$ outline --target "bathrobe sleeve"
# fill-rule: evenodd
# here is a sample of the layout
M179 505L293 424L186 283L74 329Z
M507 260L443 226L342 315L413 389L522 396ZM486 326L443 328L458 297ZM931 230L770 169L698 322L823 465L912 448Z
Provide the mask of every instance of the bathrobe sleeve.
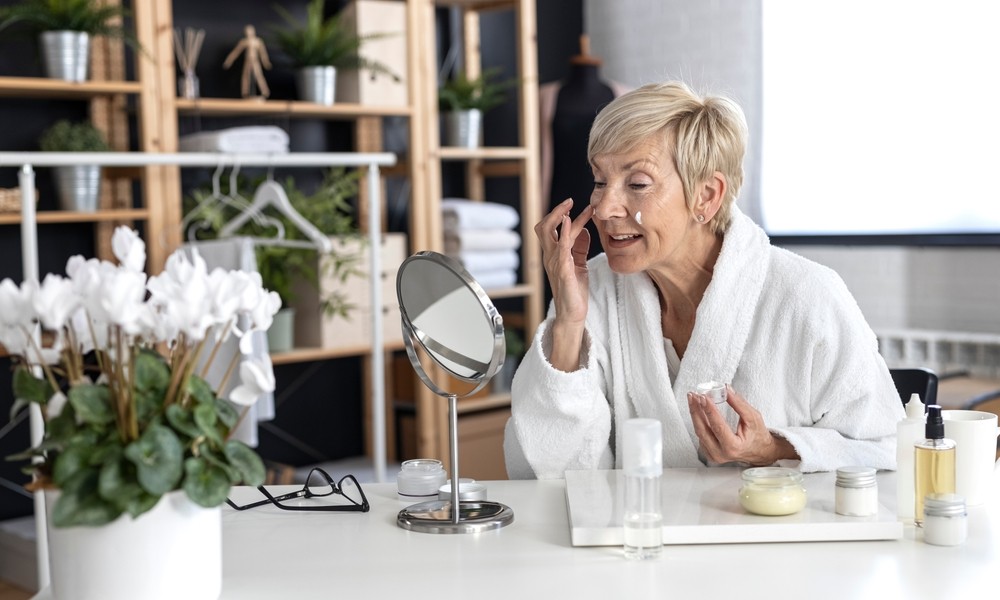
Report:
M834 272L821 268L815 270L799 284L814 288L817 293L801 295L800 300L809 304L798 327L788 328L801 340L799 344L791 343L784 347L795 351L778 357L786 366L785 381L795 382L786 389L786 397L779 408L784 415L764 415L773 432L787 439L795 448L801 459L800 467L804 472L829 471L845 465L861 465L884 469L895 469L895 440L896 424L905 414L888 370L878 350L876 337L841 279ZM796 402L791 396L797 392L808 396ZM791 304L786 297L785 310Z
M512 385L512 416L505 429L504 449L507 472L510 479L545 478L562 478L567 469L613 469L615 463L611 445L611 409L605 395L607 384L599 358L606 351L586 333L584 337L580 369L569 374L553 368L548 359L551 348L551 336L547 320L539 328L515 375Z

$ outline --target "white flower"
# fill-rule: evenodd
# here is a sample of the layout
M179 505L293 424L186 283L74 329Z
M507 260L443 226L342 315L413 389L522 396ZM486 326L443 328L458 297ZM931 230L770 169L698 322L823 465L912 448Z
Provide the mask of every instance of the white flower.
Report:
M39 318L46 329L56 331L61 330L80 305L80 298L75 292L72 281L55 274L47 274L32 299L32 303Z
M67 401L66 395L61 392L58 392L53 395L45 405L46 416L49 421L60 416Z
M209 293L208 276L205 262L195 250L190 261L182 252L175 252L168 259L162 275L150 278L147 287L151 295L150 302L164 312L164 317L171 321L192 343L203 340L207 331L214 323L212 313L212 299Z
M275 391L275 381L272 364L267 356L259 359L244 359L240 365L240 376L241 382L231 393L229 399L236 404L244 406L250 406L256 402L260 395Z
M121 265L127 270L135 272L144 272L146 257L145 244L135 231L125 226L118 226L112 236L112 250Z
M138 334L141 330L140 316L143 308L146 288L146 277L144 273L123 269L119 269L112 273L101 289L100 304L110 323L121 326L123 330L130 335Z
M35 286L28 282L20 287L9 278L5 278L0 283L0 326L19 327L32 323L35 317L35 313L32 301L32 296Z
M32 347L28 330L24 325L13 325L11 326L0 324L0 345L1 343L10 355L26 355Z

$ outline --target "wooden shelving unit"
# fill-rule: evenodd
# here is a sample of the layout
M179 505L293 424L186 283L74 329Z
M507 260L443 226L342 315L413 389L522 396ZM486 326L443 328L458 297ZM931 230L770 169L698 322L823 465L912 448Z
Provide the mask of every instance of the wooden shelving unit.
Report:
M93 121L117 141L116 149L146 152L177 152L179 117L240 117L271 116L351 122L353 126L356 152L381 152L383 117L407 118L409 147L397 166L382 173L383 177L405 177L410 190L409 250L443 250L443 236L440 209L443 162L466 164L469 198L483 199L484 182L491 177L519 177L520 183L522 281L508 289L490 291L494 299L512 299L524 306L517 323L530 335L543 316L540 253L532 231L540 210L537 61L534 0L399 0L406 5L408 106L386 106L340 103L328 107L294 100L257 101L234 98L177 99L173 50L174 9L172 0L145 0L131 3L136 34L147 54L135 61L134 81L126 80L121 45L101 45L99 62L105 65L93 72L99 79L76 84L34 77L0 77L0 98L68 99L89 102ZM460 9L465 29L465 63L469 76L479 73L479 15L485 11L513 11L516 23L518 139L517 146L468 149L442 147L438 138L437 85L438 60L432 49L436 47L435 12L440 6ZM150 273L158 272L171 252L182 243L180 169L162 164L117 173L116 195L129 194L103 203L95 213L39 212L38 224L93 223L98 239L109 238L116 223L143 222L148 232L157 232L161 242L148 247ZM446 403L415 382L417 454L448 461ZM362 346L335 349L303 348L271 357L276 365L364 356L371 348ZM463 400L458 411L465 417L504 409L511 402L508 394ZM141 201L131 202L131 179L141 179ZM20 214L0 214L0 225L20 224ZM135 116L138 136L128 134L130 116ZM109 248L96 249L97 256L110 257ZM399 352L401 344L387 346L387 352ZM359 222L365 223L363 204L359 209ZM138 140L128 149L129 139Z

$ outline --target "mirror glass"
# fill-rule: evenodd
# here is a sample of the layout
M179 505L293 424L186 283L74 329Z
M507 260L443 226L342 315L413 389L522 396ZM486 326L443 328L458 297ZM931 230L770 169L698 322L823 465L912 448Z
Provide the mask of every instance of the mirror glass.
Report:
M456 377L466 381L478 382L495 374L502 362L504 354L502 321L486 294L458 263L445 256L434 253L418 253L406 260L400 268L397 279L397 291L405 329L408 323L415 339L439 365Z

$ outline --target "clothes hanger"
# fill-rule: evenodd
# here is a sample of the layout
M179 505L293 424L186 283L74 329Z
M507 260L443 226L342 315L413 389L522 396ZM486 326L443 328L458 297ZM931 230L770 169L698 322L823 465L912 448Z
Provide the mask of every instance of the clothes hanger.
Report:
M219 237L231 237L239 228L256 214L263 214L263 209L270 206L276 209L298 227L308 240L291 240L280 238L261 238L255 239L255 243L297 247L315 248L324 253L332 252L332 244L328 237L323 234L311 223L303 217L292 205L283 187L273 179L270 172L267 179L256 189L251 205L229 222L220 230Z

